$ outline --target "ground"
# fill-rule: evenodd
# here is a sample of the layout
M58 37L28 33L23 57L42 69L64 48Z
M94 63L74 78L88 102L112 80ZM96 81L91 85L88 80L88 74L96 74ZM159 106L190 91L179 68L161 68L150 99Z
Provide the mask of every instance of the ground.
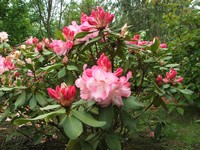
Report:
M127 141L125 147L124 145L123 150L200 150L200 113L200 109L195 107L188 107L185 112L184 116L180 116L179 114L174 113L169 116L170 124L165 126L164 130L163 130L161 138L157 140L149 137L149 132L141 132L138 134L133 135L131 139ZM65 142L62 140L52 139L45 142L41 144L35 145L24 136L18 136L14 138L9 139L9 135L16 130L9 122L5 122L0 124L0 149L3 150L50 150L48 149L55 150L63 150L65 146Z

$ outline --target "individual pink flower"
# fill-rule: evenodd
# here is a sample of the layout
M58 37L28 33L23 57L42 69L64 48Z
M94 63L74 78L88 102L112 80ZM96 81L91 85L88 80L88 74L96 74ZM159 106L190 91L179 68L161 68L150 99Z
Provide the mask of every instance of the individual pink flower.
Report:
M160 48L167 48L167 44L166 43L162 43L161 45L160 43Z
M48 90L48 94L51 98L55 99L58 103L65 107L69 107L74 100L76 94L76 90L75 86L68 86L64 83L62 83L61 86L56 86L56 89L55 90L51 88L46 89Z
M123 74L123 69L121 68L119 68L113 73L117 76L121 76L122 72Z
M127 76L117 77L120 76L123 70L121 68L119 69L114 73L111 72L110 69L111 68L109 61L106 56L103 53L100 59L99 58L99 62L98 66L94 66L91 68L87 68L86 70L86 65L84 65L84 70L82 76L81 76L77 79L75 83L78 88L80 88L80 97L83 99L88 100L92 100L96 101L96 103L102 107L106 107L111 104L115 105L119 107L123 105L122 97L128 97L131 95L130 84L128 81L132 74L131 72L128 72Z
M45 48L49 48L50 46L50 40L47 38L43 38L42 42L44 43L45 47Z
M176 82L180 82L179 83L183 81L184 78L180 77L176 80Z
M50 45L50 47L55 51L53 52L57 52L55 53L60 56L63 55L67 54L71 48L72 48L74 43L71 41L63 42L65 41L59 40L53 40L53 41Z
M90 33L85 36L86 37L76 39L77 42L84 42L89 40L90 39L97 37L99 33L99 31L95 29L94 30L92 26L91 30L89 30ZM79 33L84 31L86 30L82 30L81 27L82 26L83 28L83 23L80 27L75 21L72 21L72 24L68 26L68 30L69 29L74 32L74 37Z
M68 27L64 27L62 31L64 36L67 42L68 41L73 41L75 35L74 31L69 29Z
M97 65L103 68L105 71L110 72L111 70L111 63L107 57L108 56L105 56L104 52L97 61Z

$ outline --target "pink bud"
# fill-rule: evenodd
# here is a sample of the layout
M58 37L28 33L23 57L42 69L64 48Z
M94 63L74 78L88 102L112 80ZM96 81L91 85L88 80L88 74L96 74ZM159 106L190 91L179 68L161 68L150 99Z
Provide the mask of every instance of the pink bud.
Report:
M174 70L174 68L172 68L169 70L171 71L166 73L166 77L168 80L172 80L172 81L176 78L177 72L178 71Z
M33 43L36 44L40 41L35 37L33 39Z
M156 79L157 84L160 85L161 85L163 81L163 77L160 75L158 75L158 77Z
M19 72L17 70L15 73L14 71L14 76L17 77L19 77Z
M36 46L37 49L40 53L42 51L43 45L40 43L39 42Z
M155 137L154 131L151 131L149 135L152 139L153 138Z
M167 48L167 44L166 43L162 43L161 45L160 43L160 48Z
M48 90L48 95L52 98L54 99L63 106L68 107L69 107L74 100L75 94L76 94L76 90L75 86L68 86L64 83L62 83L61 86L56 86L56 89L55 90L51 88L46 89Z

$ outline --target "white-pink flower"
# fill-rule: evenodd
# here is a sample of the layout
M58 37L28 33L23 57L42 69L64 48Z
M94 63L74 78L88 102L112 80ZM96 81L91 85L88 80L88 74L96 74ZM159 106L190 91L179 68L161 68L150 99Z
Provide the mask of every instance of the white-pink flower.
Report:
M102 107L106 107L111 104L115 105L119 107L123 105L122 97L128 97L131 95L130 84L128 81L132 74L131 72L128 72L127 76L117 77L122 73L122 69L121 68L116 71L120 73L113 73L104 69L104 67L95 65L91 68L84 69L86 68L84 67L83 75L78 78L75 83L78 88L80 88L80 97L83 99L88 100L92 100L96 101L98 105Z
M5 42L9 41L8 40L8 34L5 32L0 32L0 43Z

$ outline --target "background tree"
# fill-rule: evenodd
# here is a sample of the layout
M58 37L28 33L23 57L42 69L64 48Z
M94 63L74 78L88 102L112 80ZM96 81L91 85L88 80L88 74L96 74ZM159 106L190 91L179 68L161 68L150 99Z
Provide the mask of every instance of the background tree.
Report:
M21 42L25 40L26 37L31 35L32 31L31 21L29 17L30 17L28 5L24 0L1 0L0 3L0 31L5 31L10 35L9 40L10 38L10 44L13 45L14 45Z

